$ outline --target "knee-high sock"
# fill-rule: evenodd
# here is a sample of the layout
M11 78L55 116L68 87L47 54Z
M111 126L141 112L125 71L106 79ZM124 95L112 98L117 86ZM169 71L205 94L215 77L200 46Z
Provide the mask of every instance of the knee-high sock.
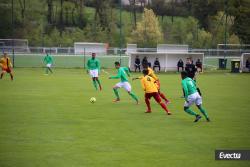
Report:
M162 103L159 103L164 110L168 113L169 113L169 111L164 103L160 102Z
M134 100L138 101L138 99L136 95L132 92L129 93L129 94Z
M114 93L117 99L120 99L119 94L117 88L113 88Z
M151 111L151 109L150 102L148 98L145 98L145 102L147 106L148 109L146 110Z
M46 67L45 73L48 74L48 67Z
M2 79L4 73L1 73L1 77L0 78Z
M101 83L99 79L100 78L96 78L96 80L98 84L100 89L102 88Z
M205 109L200 106L199 111L200 109L200 112L204 115L207 120L208 116L208 115Z
M52 69L48 67L48 70L52 73L53 73Z
M96 90L97 90L97 84L95 79L93 77L92 82L93 80L93 84Z
M169 101L162 92L159 92L160 95L162 99L163 99L168 102Z
M199 114L197 114L192 110L189 108L185 108L184 111L189 114L192 115L198 116L197 115Z

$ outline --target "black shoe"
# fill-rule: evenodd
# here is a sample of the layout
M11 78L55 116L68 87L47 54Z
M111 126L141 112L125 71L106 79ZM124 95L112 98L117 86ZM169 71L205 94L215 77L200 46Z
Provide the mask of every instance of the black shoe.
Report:
M208 122L212 121L208 118L206 118L207 122Z
M202 117L199 115L197 115L195 120L194 121L194 122L198 122Z

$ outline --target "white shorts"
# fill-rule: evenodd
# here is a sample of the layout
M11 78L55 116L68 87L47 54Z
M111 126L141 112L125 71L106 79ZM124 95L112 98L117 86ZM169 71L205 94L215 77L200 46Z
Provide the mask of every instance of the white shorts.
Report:
M47 64L46 63L46 67L50 68L52 65L51 63Z
M92 78L94 77L98 77L99 72L98 69L93 69L95 70L89 70L89 73Z
M121 88L121 87L125 89L126 91L130 92L131 90L131 86L129 82L120 82L118 83L114 86Z
M195 103L197 105L201 105L202 103L202 98L197 91L196 93L189 95L187 100L189 101L187 102L185 102L184 107L189 107L193 104Z

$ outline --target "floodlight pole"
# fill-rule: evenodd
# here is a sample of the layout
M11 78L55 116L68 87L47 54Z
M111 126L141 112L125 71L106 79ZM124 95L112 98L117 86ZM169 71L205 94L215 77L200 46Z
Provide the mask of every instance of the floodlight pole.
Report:
M120 24L119 22L120 26L120 53L119 51L120 57L120 65L121 63L121 59L122 45L122 0L120 0L120 6L119 10L120 16Z
M11 15L11 19L12 25L11 29L12 33L12 55L13 69L15 65L15 60L14 56L15 58L14 47L14 38L13 40L14 36L14 4L13 0L11 2L11 10L12 8Z
M227 25L228 21L228 0L224 0L224 6L225 4L224 9L224 13L226 17L225 22L224 37L224 45L225 43L224 52L224 60L226 58L227 50L226 52L227 48L227 27L228 23Z

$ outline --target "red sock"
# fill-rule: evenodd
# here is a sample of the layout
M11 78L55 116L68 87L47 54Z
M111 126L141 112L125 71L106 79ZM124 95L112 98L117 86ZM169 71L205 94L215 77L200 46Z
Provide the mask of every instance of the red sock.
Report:
M150 110L151 112L151 108L149 99L145 98L145 102L147 106L149 112Z
M160 92L159 95L160 93L161 98L168 102L169 101L165 96L164 94Z
M160 103L161 107L168 113L169 113L169 111L164 103Z

